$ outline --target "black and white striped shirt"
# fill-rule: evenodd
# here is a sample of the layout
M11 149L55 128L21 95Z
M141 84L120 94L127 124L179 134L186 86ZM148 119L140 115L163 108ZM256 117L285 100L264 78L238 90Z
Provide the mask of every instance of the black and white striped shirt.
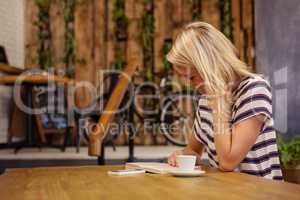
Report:
M269 179L282 180L282 174L280 165L279 156L276 140L276 134L274 128L274 123L272 113L272 101L271 88L268 82L263 78L259 76L245 78L233 93L235 101L233 104L232 109L231 124L234 125L248 118L261 114L267 116L260 133L251 149L246 156L235 170L238 171L253 175L261 176ZM210 165L217 168L219 164L218 162L214 140L214 135L211 110L207 105L207 100L205 97L201 97L199 101L196 117L194 124L194 132L197 140L203 144L208 155Z

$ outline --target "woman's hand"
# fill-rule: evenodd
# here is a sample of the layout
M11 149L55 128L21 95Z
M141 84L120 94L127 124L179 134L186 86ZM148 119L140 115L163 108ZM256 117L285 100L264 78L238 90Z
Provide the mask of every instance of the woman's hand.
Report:
M185 148L178 150L174 151L168 158L168 164L172 166L177 166L176 160L176 156L181 155L193 155L197 156L197 162L201 160L201 155L203 151L203 145L196 139L194 134L191 134L189 138L189 140L188 144Z
M179 149L181 150L177 150L172 153L168 158L168 164L175 167L176 165L177 167L176 157L179 155L183 155L184 153L184 149Z

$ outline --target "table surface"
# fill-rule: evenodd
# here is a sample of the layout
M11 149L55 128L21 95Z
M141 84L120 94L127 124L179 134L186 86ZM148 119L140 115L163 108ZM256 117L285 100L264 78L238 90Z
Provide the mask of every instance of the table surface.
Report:
M108 170L125 168L123 166L88 166L84 167L66 167L32 168L8 170L0 176L0 198L12 200L17 199L27 200L38 199L40 200L45 199L53 200L57 199L70 200L84 199L85 200L98 199L107 199L111 200L116 199L180 199L226 199L230 200L251 199L251 200L260 199L264 200L269 199L273 200L278 199L285 200L300 199L300 185L278 181L273 181L258 177L232 172L226 173L208 169L206 175L202 177L184 178L173 177L169 175L149 174L149 173L133 176L112 176L107 174Z

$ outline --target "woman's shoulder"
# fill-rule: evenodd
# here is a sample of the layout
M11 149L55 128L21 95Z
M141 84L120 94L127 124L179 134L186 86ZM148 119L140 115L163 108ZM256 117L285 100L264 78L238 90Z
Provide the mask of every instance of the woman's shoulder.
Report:
M264 83L268 85L269 87L270 85L268 78L267 79L264 75L256 74L250 77L246 77L248 78L248 82L251 83Z
M254 75L256 76L249 77L241 82L241 86L235 96L235 101L233 105L234 116L233 119L233 123L237 123L250 117L255 116L259 114L263 114L269 118L272 118L272 99L271 88L268 80L262 76L258 76Z
M256 93L271 93L271 87L270 83L268 79L262 75L255 75L244 78L243 80L242 80L237 88L234 92L235 95L237 95L237 97L241 97L247 95L247 96L252 94L252 95Z

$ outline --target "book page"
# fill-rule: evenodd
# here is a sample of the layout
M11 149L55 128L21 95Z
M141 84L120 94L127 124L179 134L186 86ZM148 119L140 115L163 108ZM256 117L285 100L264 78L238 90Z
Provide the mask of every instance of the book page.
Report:
M170 171L178 169L177 167L173 167L166 163L150 162L134 162L132 163L126 163L125 167L127 168L125 169L136 168L140 168L144 169L149 172L162 174L167 173Z

